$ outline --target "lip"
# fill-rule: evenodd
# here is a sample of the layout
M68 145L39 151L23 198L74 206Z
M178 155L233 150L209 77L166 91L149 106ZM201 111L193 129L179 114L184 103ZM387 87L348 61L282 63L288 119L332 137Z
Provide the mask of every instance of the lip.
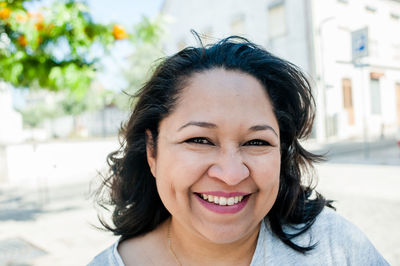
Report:
M221 197L228 197L243 196L248 195L251 193L237 192L232 192L214 191L210 191L206 192L195 192L198 194L203 194Z
M242 193L241 195L237 195L237 196L248 195L247 197L243 198L244 199L240 202L236 204L232 205L227 205L223 206L208 202L199 197L201 196L195 194L195 196L202 206L211 211L220 214L232 214L240 212L246 205L251 195L251 194ZM223 195L211 194L208 195L220 196L224 196ZM228 194L232 195L232 193L228 193ZM224 194L225 195L227 195L227 193ZM203 193L206 194L208 193Z

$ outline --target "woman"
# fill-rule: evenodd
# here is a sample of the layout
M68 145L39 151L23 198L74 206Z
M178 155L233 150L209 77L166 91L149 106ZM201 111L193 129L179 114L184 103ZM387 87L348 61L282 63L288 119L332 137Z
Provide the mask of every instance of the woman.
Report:
M314 116L314 104L309 83L300 70L292 64L274 56L256 45L240 37L229 37L213 45L197 48L187 48L161 62L150 79L140 91L131 117L121 131L123 140L121 149L109 155L111 174L103 186L110 188L113 227L103 222L105 227L120 236L120 240L95 258L90 265L321 265L387 265L385 261L361 232L330 209L331 204L304 181L313 163L322 158L303 149L298 140L309 136Z

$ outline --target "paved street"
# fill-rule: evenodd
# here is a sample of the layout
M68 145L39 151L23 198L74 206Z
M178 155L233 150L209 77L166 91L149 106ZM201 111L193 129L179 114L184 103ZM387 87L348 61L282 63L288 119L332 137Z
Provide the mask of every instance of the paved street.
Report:
M400 217L400 194L398 193L400 186L400 166L368 165L344 164L324 164L317 168L320 177L319 179L318 190L326 197L335 201L334 205L339 213L355 224L365 233L380 252L381 252L391 265L400 265L400 232L398 228Z
M59 186L53 185L47 187L41 183L25 188L8 187L0 186L0 265L84 265L97 253L112 243L116 238L108 233L95 229L93 225L98 225L96 214L92 205L88 199L90 178L84 178L79 182L70 183ZM336 200L335 204L338 212L361 228L391 265L400 265L400 232L397 227L400 216L400 157L394 157L398 151L390 147L372 152L367 160L359 153L340 155L334 156L329 162L319 165L316 169L319 176L318 190L324 194L327 198ZM387 158L391 163L385 163L381 158ZM375 154L380 154L378 159Z
M103 249L113 242L116 238L93 227L98 224L94 208L88 199L88 181L60 187L50 187L47 193L42 188L21 190L0 190L0 265L37 265L85 265L99 250ZM14 240L19 239L25 241L25 248L20 244L17 250L12 250L5 240ZM31 255L36 249L45 252L35 258Z

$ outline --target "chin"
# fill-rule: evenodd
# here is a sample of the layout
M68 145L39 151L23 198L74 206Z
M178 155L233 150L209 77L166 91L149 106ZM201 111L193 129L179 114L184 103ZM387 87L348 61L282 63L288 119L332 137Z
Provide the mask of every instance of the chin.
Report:
M216 228L213 230L208 230L202 234L209 241L216 244L226 244L233 243L242 239L249 236L257 227L253 228L246 227L238 228L238 226L226 226L226 225L222 228Z

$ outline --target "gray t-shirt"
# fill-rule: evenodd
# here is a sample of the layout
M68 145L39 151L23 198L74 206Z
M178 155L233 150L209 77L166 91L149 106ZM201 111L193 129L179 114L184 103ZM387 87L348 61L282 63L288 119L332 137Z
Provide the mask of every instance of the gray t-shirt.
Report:
M303 246L308 246L316 243L316 247L305 254L299 253L283 243L279 238L274 235L270 229L268 224L262 222L255 252L252 259L250 266L273 265L341 265L360 265L364 266L373 265L389 265L385 260L378 252L367 238L358 228L329 208L325 208L318 216L315 222L309 230L293 240L296 244ZM107 265L120 266L125 266L117 250L118 241L113 245L96 256L89 264L89 266L103 266ZM284 232L290 232L291 228L287 227Z

